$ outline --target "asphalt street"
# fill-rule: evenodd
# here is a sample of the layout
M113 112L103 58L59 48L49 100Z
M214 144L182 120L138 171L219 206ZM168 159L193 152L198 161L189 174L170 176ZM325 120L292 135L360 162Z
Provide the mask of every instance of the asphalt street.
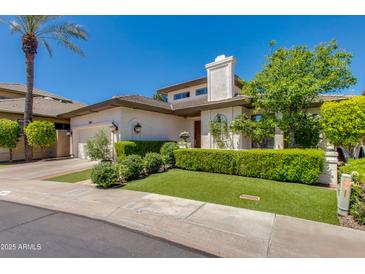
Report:
M162 258L197 258L210 257L207 254L135 231L104 222L83 217L35 207L0 201L0 257L44 257L48 258L57 257L85 257L89 258L102 257L132 258L137 257L147 258L151 257Z

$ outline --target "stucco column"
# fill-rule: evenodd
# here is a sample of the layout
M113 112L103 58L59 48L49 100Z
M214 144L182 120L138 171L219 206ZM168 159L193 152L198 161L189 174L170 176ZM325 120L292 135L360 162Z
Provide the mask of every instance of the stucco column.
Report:
M275 128L274 143L274 149L283 149L284 147L284 135L283 130L282 132L279 128Z
M284 147L284 135L283 131L278 128L275 128L274 143L274 149L283 149ZM281 119L283 114L279 113L275 115L277 119Z
M325 151L324 160L324 164L322 172L319 179L319 183L321 184L328 185L332 187L337 187L338 179L338 154L335 149L334 145L330 144L322 135L322 141L320 145L321 148Z

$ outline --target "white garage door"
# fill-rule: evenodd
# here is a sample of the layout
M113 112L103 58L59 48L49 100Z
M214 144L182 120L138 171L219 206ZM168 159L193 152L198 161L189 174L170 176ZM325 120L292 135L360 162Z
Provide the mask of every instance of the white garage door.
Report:
M98 131L102 130L105 131L108 137L110 143L110 128L108 127L87 127L89 128L75 129L73 133L75 144L74 142L75 154L78 158L84 159L88 159L86 148L86 146L87 140L94 137Z

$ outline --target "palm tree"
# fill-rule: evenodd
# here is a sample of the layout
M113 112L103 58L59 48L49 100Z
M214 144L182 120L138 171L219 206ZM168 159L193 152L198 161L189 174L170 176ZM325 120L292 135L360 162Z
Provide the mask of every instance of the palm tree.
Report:
M33 111L33 98L34 76L34 60L38 50L39 42L45 47L50 56L52 56L52 49L49 43L50 39L66 47L79 55L84 56L83 51L70 40L75 39L88 40L88 35L81 25L65 22L60 22L57 20L60 16L30 15L25 16L16 16L13 20L9 21L2 19L0 21L9 25L11 33L20 33L22 36L22 49L25 55L26 63L26 75L27 91L25 100L24 121L24 128L32 121ZM32 149L27 140L26 136L24 136L24 146L25 160L28 161L32 160Z

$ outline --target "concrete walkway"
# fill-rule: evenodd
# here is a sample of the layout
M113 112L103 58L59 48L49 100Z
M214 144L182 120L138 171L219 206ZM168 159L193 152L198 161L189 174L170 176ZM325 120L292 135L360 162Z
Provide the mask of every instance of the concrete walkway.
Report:
M10 178L0 178L0 199L10 201L87 216L93 218L103 220L159 237L222 257L365 257L365 232L357 230L279 215L183 199L160 195L117 189L102 190L85 183L72 184L33 180L25 180Z

